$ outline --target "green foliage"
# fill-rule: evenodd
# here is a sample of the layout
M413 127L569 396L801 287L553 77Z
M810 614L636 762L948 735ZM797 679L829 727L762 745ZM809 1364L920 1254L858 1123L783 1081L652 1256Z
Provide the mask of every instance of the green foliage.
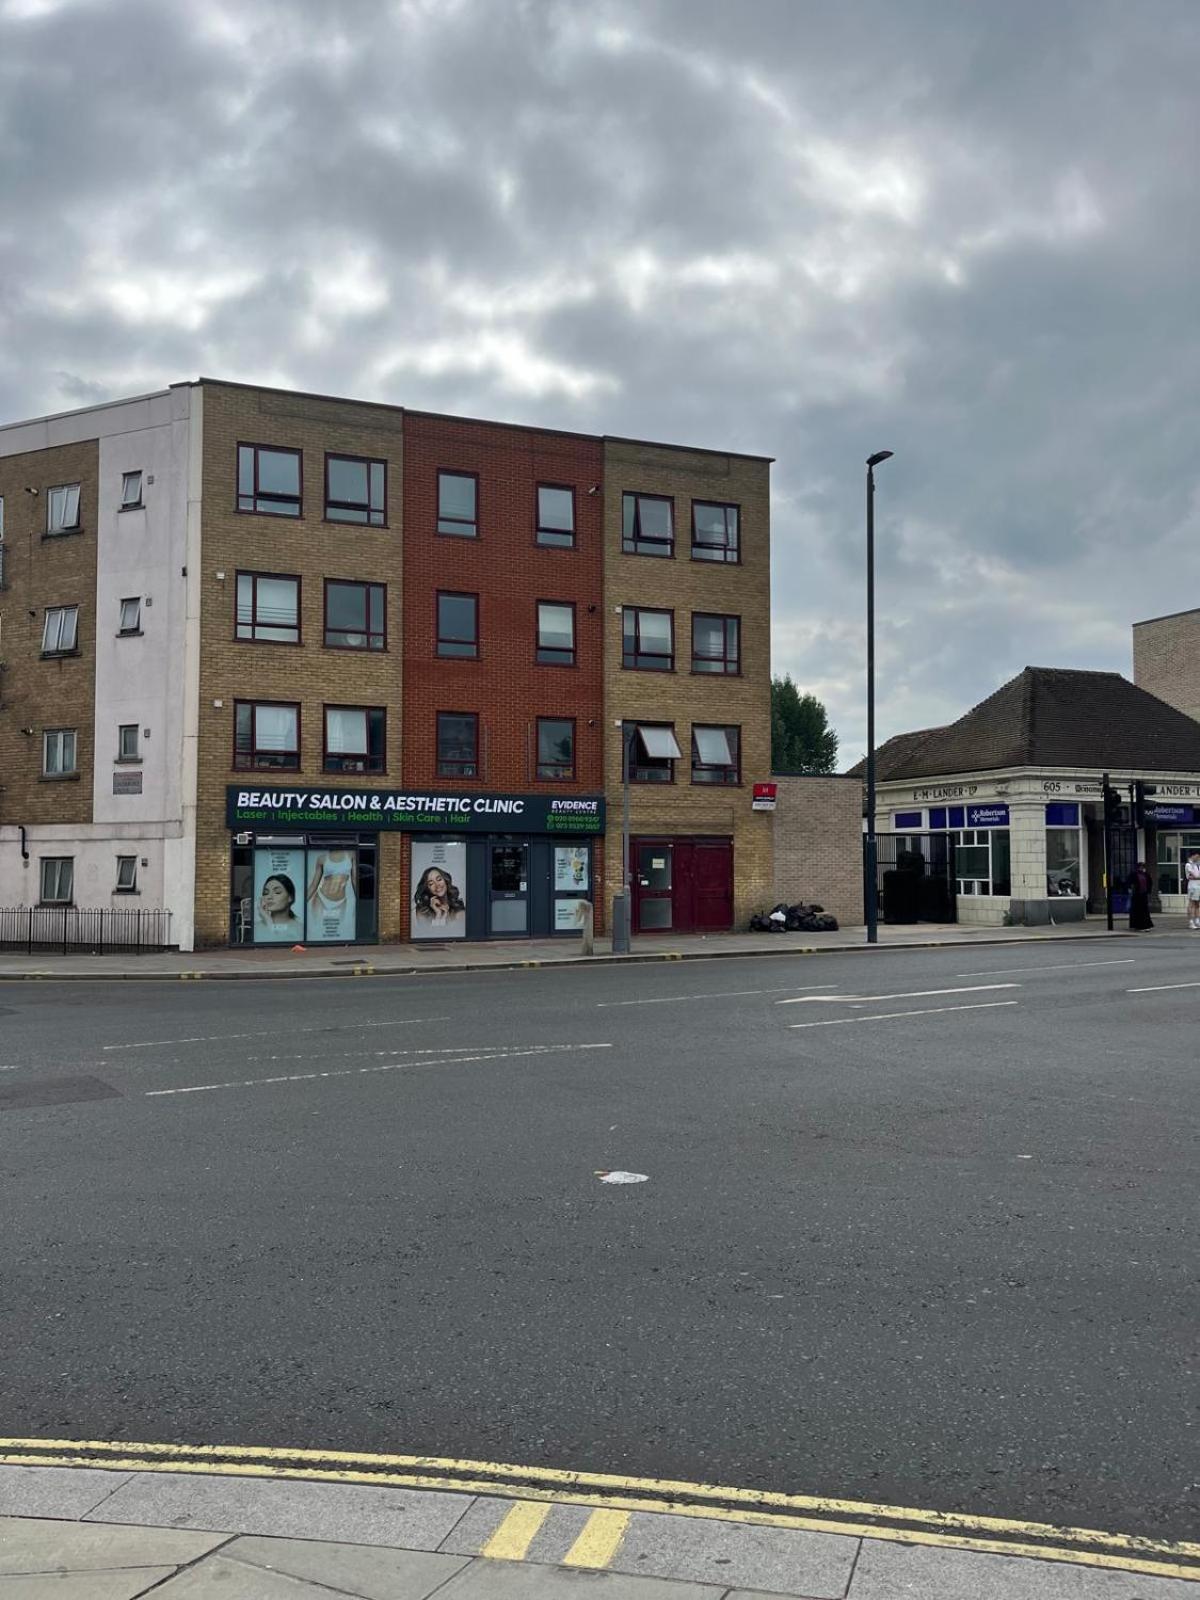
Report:
M830 727L825 706L811 692L801 695L791 677L772 679L772 769L777 772L792 772L806 774L829 774L835 771L839 743L837 733Z

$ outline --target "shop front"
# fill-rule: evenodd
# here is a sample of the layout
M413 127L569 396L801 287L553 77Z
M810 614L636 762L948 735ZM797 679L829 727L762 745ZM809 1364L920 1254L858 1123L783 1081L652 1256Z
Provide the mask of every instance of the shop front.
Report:
M226 821L232 833L231 938L234 943L370 943L378 937L379 907L399 899L399 925L412 939L445 941L580 935L595 892L597 842L604 830L605 808L603 797L474 793L466 795L417 793L397 790L286 790L229 786ZM379 837L386 832L408 836L395 882L380 872Z

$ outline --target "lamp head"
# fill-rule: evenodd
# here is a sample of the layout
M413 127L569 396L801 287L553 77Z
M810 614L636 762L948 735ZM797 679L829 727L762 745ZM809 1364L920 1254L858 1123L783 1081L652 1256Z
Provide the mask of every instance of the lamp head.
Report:
M893 456L894 452L888 450L884 450L875 453L867 459L867 464L869 468L873 468Z

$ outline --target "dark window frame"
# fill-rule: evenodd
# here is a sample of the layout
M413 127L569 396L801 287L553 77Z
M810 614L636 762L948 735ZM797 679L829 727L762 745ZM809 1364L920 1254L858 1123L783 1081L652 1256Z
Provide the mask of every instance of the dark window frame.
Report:
M535 639L534 660L536 665L560 668L577 668L579 655L576 602L540 596L535 602ZM560 647L542 645L540 610L543 605L569 609L572 617L570 659L542 660L543 650L552 651L558 656L566 656L568 652Z
M451 537L461 539L478 539L480 535L480 473L449 467L438 467L436 473L435 535L443 537ZM441 481L443 477L470 479L474 484L474 519L466 519L451 515L443 516L441 509ZM439 525L444 521L460 523L464 529L470 528L469 532L444 529Z
M121 500L118 510L121 512L144 508L144 501L143 496L145 477L144 469L124 469L122 473L122 489ZM126 501L124 497L125 485L126 480L136 473L138 477L138 496L136 501Z
M74 906L74 856L47 856L39 858L39 906ZM70 865L70 893L64 897L49 899L45 898L45 867L53 862L58 867L65 862Z
M434 618L435 654L439 659L467 661L478 661L481 657L480 596L478 592L439 590L435 591L435 614ZM454 649L443 650L442 646L468 643L464 640L455 640L447 635L444 639L441 630L441 602L442 598L474 601L474 629L473 648L469 653Z
M143 596L127 596L119 598L118 637L130 637L142 634L142 616ZM133 604L137 607L136 624L131 627L125 626L123 620L125 606Z
M576 781L578 758L577 750L578 718L546 715L537 717L535 723L535 740L534 763L535 781L542 782L568 783ZM541 757L541 728L543 723L567 725L571 728L571 758L569 769L551 774L542 772L543 763ZM560 762L548 762L544 765L565 766Z
M323 615L322 636L323 648L375 656L386 654L389 649L388 619L389 607L388 585L384 582L372 579L325 577L323 581ZM362 631L367 642L362 645L329 642L329 590L332 584L367 589L366 624L365 629L336 628L333 632L344 634ZM382 629L372 629L371 602L370 592L373 588L382 591ZM371 645L371 638L379 638L382 642L378 645Z
M139 867L139 858L135 855L119 855L116 857L117 867L115 885L112 893L117 894L138 894L137 880ZM121 865L125 862L133 863L133 870L131 876L132 881L126 885L121 883Z
M42 747L41 776L48 778L66 778L79 774L79 727L55 726L42 728ZM58 735L60 739L60 758L62 749L61 737L69 733L72 738L72 767L66 768L60 764L59 771L50 772L47 760L47 738L52 735Z
M236 444L235 461L235 512L240 515L267 515L293 521L302 520L304 515L304 471L303 452L302 448L240 439ZM294 498L273 492L261 493L259 487L259 451L296 456L298 464L298 495ZM244 448L254 451L253 489L250 495L243 496L240 489L241 452ZM297 510L265 510L257 503L261 500L274 501L289 507L294 503ZM249 498L257 504L244 508L240 503L243 498Z
M622 607L621 625L622 629L622 670L665 673L676 671L676 633L674 608L632 605ZM670 623L670 651L668 656L657 656L665 665L642 665L636 659L642 655L656 656L656 652L643 651L641 644L641 631L640 618L643 613L669 617ZM631 612L634 617L634 640L633 661L629 659L625 644L625 619Z
M742 676L741 657L741 615L732 613L692 612L691 675L709 677ZM723 624L722 632L723 652L721 656L697 656L695 626L699 618L718 621ZM729 636L728 626L729 622L735 622L737 630L737 645L734 668L730 671ZM711 668L696 668L697 660L722 664L720 671Z
M325 451L324 456L323 495L323 521L330 524L370 529L385 529L389 528L388 513L389 485L388 462L386 458L362 456L341 451ZM367 465L368 471L368 488L367 521L363 521L329 514L332 508L356 509L350 502L332 501L330 495L329 466L332 459ZM370 519L374 508L370 503L371 466L380 466L383 470L383 492L381 514L382 521L376 522Z
M578 515L577 490L575 485L542 481L535 483L535 515L534 544L541 549L572 550L577 549L578 531ZM569 493L571 497L571 531L541 526L540 492L544 489Z
M302 764L302 726L303 716L302 703L262 699L258 700L235 699L234 703L233 752L233 771L300 771ZM259 766L257 757L273 753L264 749L260 750L257 744L257 709L261 707L276 707L294 710L296 714L296 740L294 752L286 752L295 756L294 764L283 764L273 761ZM240 762L237 739L238 729L238 711L243 705L251 708L251 747L246 762Z
M357 776L379 776L387 773L387 707L324 702L322 712L322 771L333 773L346 773ZM328 745L328 712L332 711L362 711L366 718L367 748L364 752L331 752ZM380 719L376 724L380 730L380 747L377 754L371 751L372 718ZM335 763L341 760L362 760L363 766L358 768L330 763L332 759Z
M303 643L303 580L301 575L293 573L267 572L254 569L237 569L235 573L234 597L235 623L234 642L241 644L265 644L269 646L295 647ZM259 626L272 627L279 631L281 624L262 621L258 616L258 579L295 582L296 587L296 639L286 640L258 638L256 634L243 635L238 631L241 626L238 615L240 581L243 577L250 578L252 582L251 617L250 627L254 629Z
M670 786L676 784L676 770L677 762L675 758L668 758L669 776L665 778L659 777L639 777L636 758L638 750L637 737L635 733L632 743L631 756L629 764L629 775L630 783L646 784L658 787ZM668 729L678 742L675 723L636 719L636 727ZM651 768L642 762L642 770L659 772L661 768ZM622 727L622 738L628 738L626 730ZM622 754L622 766L625 758Z
M742 531L741 504L737 502L723 502L715 500L700 499L691 501L692 525L691 559L726 565L741 564L741 535ZM728 540L728 520L726 516L726 543L720 546L700 542L697 538L696 513L697 506L704 506L722 510L727 513L732 510L737 514L736 542L731 555ZM697 549L708 551L724 551L719 555L697 555Z
M142 763L140 724L118 724L118 749L115 759L118 764L138 764ZM133 734L133 752L127 754L123 748L124 734L131 730Z
M659 559L674 559L676 542L675 496L650 493L625 489L622 493L622 553ZM666 540L647 537L640 532L642 501L666 503L670 508L670 539ZM635 502L633 528L630 535L625 535L625 503L631 499ZM662 549L638 549L639 543L662 547Z
M440 709L435 712L435 742L434 757L435 771L439 777L451 777L457 779L479 780L481 776L480 745L480 716L478 712L447 709ZM442 717L455 717L469 720L474 726L474 757L470 760L459 760L455 758L443 758L441 752L441 721ZM474 770L467 771L468 766Z
M691 731L691 784L708 788L740 787L742 782L742 754L741 725L693 723ZM696 736L697 728L736 735L735 761L732 767L708 764L699 760L699 748ZM730 776L697 779L696 774L698 770L704 772L734 774Z

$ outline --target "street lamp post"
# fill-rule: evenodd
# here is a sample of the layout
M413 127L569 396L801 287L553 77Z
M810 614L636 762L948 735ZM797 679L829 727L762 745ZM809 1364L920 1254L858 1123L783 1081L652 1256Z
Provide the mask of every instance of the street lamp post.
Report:
M874 571L874 468L892 456L893 452L885 450L877 452L867 459L867 758L866 831L864 845L864 891L868 944L878 942L878 902L876 816Z
M631 742L636 733L636 724L622 718L619 724L621 733L623 796L621 889L614 898L612 921L612 950L614 954L626 954L630 953L631 921L630 822L630 788Z

